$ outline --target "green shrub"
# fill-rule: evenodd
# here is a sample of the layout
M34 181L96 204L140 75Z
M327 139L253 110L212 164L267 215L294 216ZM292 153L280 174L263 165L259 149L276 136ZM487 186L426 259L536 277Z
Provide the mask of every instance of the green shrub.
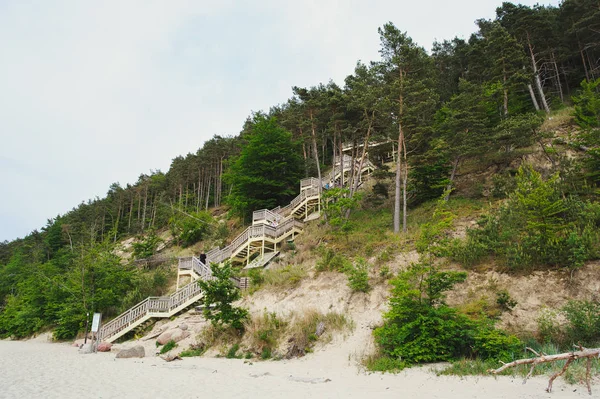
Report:
M146 236L142 236L138 237L138 241L132 243L133 251L133 255L135 259L144 259L149 257L155 254L160 244L164 241L158 237L154 229L150 229Z
M178 346L176 342L174 340L170 340L161 348L160 353L160 354L164 354L168 352Z
M237 358L237 353L238 351L240 346L236 343L229 349L226 355L226 358L230 359Z
M385 265L381 267L379 271L379 276L384 279L386 279L390 278L391 275L389 266Z
M395 372L400 371L409 366L408 364L400 359L396 359L385 356L374 356L366 359L363 363L367 369L371 371L384 372Z
M189 246L201 240L208 235L214 224L214 220L211 214L204 211L194 212L188 214L176 214L170 219L169 223L171 231L174 237L185 247Z
M232 303L241 297L239 290L231 279L233 273L230 263L227 262L221 266L215 264L211 264L211 270L215 279L211 280L198 280L198 283L204 292L204 296L202 299L204 307L203 312L204 317L211 322L215 326L229 326L240 331L244 331L244 322L248 316L248 309L233 306Z
M336 253L332 248L328 248L323 250L321 258L316 265L316 271L339 271L343 272L351 263L342 255Z
M538 316L537 320L537 324L539 340L543 343L551 343L549 342L562 343L564 340L562 334L561 327L557 320L557 313L549 309L543 309Z
M272 312L270 313L265 311L262 315L254 317L246 323L246 332L250 334L251 341L251 347L258 352L262 352L266 348L270 350L278 345L279 339L287 323L279 318L276 314Z
M397 359L407 365L418 363L454 360L463 357L479 356L484 359L488 358L505 359L511 356L514 351L520 349L520 340L495 329L489 321L473 321L445 304L445 292L466 279L466 273L445 271L443 272L428 264L415 264L408 270L401 273L391 281L393 287L388 312L384 314L384 324L373 332L383 358ZM387 364L388 360L383 360L377 367Z
M514 300L506 290L503 290L496 293L496 303L501 309L506 311L510 311L517 305L517 301Z
M486 326L477 328L473 337L473 342L472 349L475 356L482 359L492 359L500 361L507 362L514 360L516 355L523 353L523 346L520 340L516 337L508 334L503 331Z
M498 209L482 217L478 222L478 228L468 230L466 241L454 240L445 245L441 254L446 255L466 266L471 266L492 255L511 270L528 270L541 266L557 266L566 268L572 271L579 269L587 261L599 257L600 234L597 204L583 201L575 197L567 197L562 190L561 182L558 173L544 181L539 173L528 167L521 167L515 179L517 188L509 196L508 201Z
M567 321L565 328L566 338L572 343L579 343L583 345L593 345L600 342L600 302L584 301L570 301L561 309Z
M360 258L354 264L346 267L345 272L348 277L348 285L352 291L359 292L368 292L370 289L368 272L369 268L368 263L364 259Z
M178 355L181 357L193 357L202 356L205 351L206 350L204 345L193 345L187 349L183 351Z
M264 281L265 280L262 272L259 268L255 268L248 271L248 277L250 278L251 282L251 286L260 286Z
M261 355L261 359L264 360L270 359L272 357L271 348L267 347L264 347L262 350Z

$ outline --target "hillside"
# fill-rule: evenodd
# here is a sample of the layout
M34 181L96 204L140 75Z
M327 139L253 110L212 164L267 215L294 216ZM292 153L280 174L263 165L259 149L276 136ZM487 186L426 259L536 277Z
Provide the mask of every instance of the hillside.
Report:
M420 363L451 362L449 372L460 373L465 361L476 373L523 355L525 346L546 352L569 350L574 343L591 346L600 342L600 301L598 297L600 245L600 101L596 42L597 24L579 1L567 0L559 7L529 7L503 3L493 20L477 20L478 29L468 41L456 38L437 43L430 55L390 21L379 28L381 58L370 64L359 63L341 87L332 82L307 88L295 87L288 102L249 116L238 136L215 136L195 152L174 159L168 172L143 173L134 185L112 184L106 196L80 205L22 239L0 243L0 337L18 339L49 331L58 342L81 337L93 313L101 312L115 339L141 338L148 351L155 351L158 334L173 330L182 339L172 353L270 359L293 358L323 350L376 371L398 370ZM208 310L221 303L212 324L189 308L201 299ZM260 257L267 247L276 258L265 268L241 269ZM192 256L182 283L178 257ZM242 299L231 304L246 281L252 282ZM165 353L176 344L168 341L158 344ZM218 300L209 301L214 287ZM178 320L167 319L183 311Z

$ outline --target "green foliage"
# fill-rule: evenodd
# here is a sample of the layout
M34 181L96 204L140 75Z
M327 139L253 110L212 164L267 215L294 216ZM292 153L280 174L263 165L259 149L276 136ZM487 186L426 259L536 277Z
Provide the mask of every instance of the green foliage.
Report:
M600 301L571 300L558 311L546 309L541 312L537 318L538 332L538 336L542 342L553 342L558 344L567 350L571 348L573 344L580 344L586 346L597 345L600 341ZM565 320L561 324L561 320Z
M330 248L322 248L322 254L321 259L317 261L316 268L317 271L337 271L342 272L351 265L349 261L341 254Z
M544 343L557 342L555 343L564 342L564 338L562 335L561 327L557 320L558 313L554 311L549 309L543 309L538 316L536 320L537 324L537 334L540 342Z
M237 343L235 343L228 351L226 354L226 358L229 359L239 358L239 357L237 353L240 347L241 346Z
M215 221L209 212L202 211L198 212L193 212L189 214L176 213L169 221L171 231L173 235L182 246L187 247L205 238L212 229Z
M144 236L140 236L137 241L132 244L133 250L133 255L135 259L144 259L149 257L155 254L162 240L156 235L156 231L152 229Z
M170 340L161 348L160 353L160 354L164 354L168 352L178 346L176 342L174 340Z
M391 358L387 356L373 356L365 359L364 364L367 369L371 371L382 372L399 372L410 365L399 359Z
M252 273L251 270L248 274L252 280L251 291L252 292L261 288L262 287L266 287L272 290L287 290L295 287L306 277L307 273L306 269L302 266L294 265L286 265L286 266L275 268L271 268L259 273Z
M436 207L430 220L421 226L420 234L415 244L416 249L422 257L426 254L441 255L449 240L448 235L449 231L453 225L453 221L455 217L449 210L448 202L444 198L448 192L445 192L437 202Z
M488 322L475 322L460 314L454 309L446 305L444 293L450 289L457 283L465 280L467 273L455 272L442 272L431 266L417 263L391 281L393 287L390 299L390 309L384 316L384 325L374 331L376 341L380 348L382 356L392 360L391 365L397 362L408 365L416 363L440 361L446 361L466 356L478 356L485 358L506 359L521 346L518 339L495 329Z
M496 293L496 303L501 309L506 311L510 311L517 305L517 301L514 300L506 290L502 290Z
M254 351L260 354L262 359L270 358L272 350L277 347L280 338L287 324L288 323L281 319L273 312L270 313L265 311L261 316L255 317L247 324L246 331L251 334L251 345Z
M440 150L440 146L432 146L431 150L426 154L416 160L414 165L409 172L409 191L414 194L409 203L414 206L440 197L443 193L449 182L448 178L451 168L444 152Z
M550 266L554 265L574 270L580 268L585 262L598 256L600 237L597 227L600 220L596 214L597 204L584 202L575 197L567 197L562 193L559 175L555 174L545 181L539 173L530 168L521 167L516 177L516 190L509 195L508 201L497 210L481 218L478 223L479 229L468 230L466 242L456 241L446 246L447 252L451 257L467 266L475 264L488 255L494 255L512 270L530 269L537 266Z
M264 347L262 350L261 355L261 359L264 360L270 359L272 356L271 348L269 347Z
M240 294L239 290L231 279L233 274L230 264L227 262L221 266L214 264L210 264L214 280L199 280L198 283L204 292L204 296L202 300L204 305L203 315L215 326L223 327L228 326L240 331L244 330L244 320L248 317L248 313L247 309L235 307L231 304L240 298Z
M514 148L527 147L533 143L537 132L542 123L544 118L537 114L530 113L512 116L503 120L498 124L495 130L494 139L495 145L507 152L511 152Z
M138 271L132 267L122 265L120 258L113 253L113 246L106 242L90 248L83 248L77 253L58 251L52 260L45 263L35 264L28 263L25 257L19 255L13 256L10 263L0 273L8 271L11 276L7 279L0 278L0 289L4 282L15 284L7 291L0 316L0 336L22 338L38 332L44 327L54 326L54 337L61 340L73 338L84 327L87 313L102 312L107 318L121 311L122 300L132 288Z
M369 265L365 259L359 257L355 263L347 266L344 271L348 277L348 285L352 291L357 292L368 292L371 288L369 284L369 277L368 273L369 269Z
M474 356L483 359L493 359L505 362L513 361L516 354L520 353L523 349L523 343L516 337L508 334L501 330L496 329L492 327L480 326L476 326L473 336L473 343L471 348Z
M184 357L195 357L202 356L206 350L205 346L196 344L197 345L191 345L190 348L183 351L179 353L179 356L183 358Z
M575 120L579 126L585 129L600 128L600 93L597 88L600 87L600 79L597 79L591 83L584 80L581 83L581 91L579 95L572 98L575 105L574 112Z
M351 224L349 223L348 216L351 211L357 208L362 197L360 193L356 193L352 196L350 196L350 190L345 188L330 188L332 189L325 190L322 195L322 201L323 210L326 216L327 223L332 227L334 231L345 234L349 232L351 228Z
M259 286L264 283L265 279L263 275L262 270L261 270L257 268L253 269L248 270L248 277L250 278L251 282L251 286L256 287L254 286Z
M566 328L566 337L570 342L585 345L592 345L600 342L600 302L586 301L570 301L561 309L567 321Z
M231 194L228 199L234 211L245 218L249 218L253 210L266 208L271 209L277 205L289 202L297 192L298 183L303 173L303 163L300 153L299 143L293 139L291 134L281 127L274 117L268 117L262 114L255 114L248 127L249 133L244 137L245 141L240 154L231 164L230 171L223 177L232 187Z

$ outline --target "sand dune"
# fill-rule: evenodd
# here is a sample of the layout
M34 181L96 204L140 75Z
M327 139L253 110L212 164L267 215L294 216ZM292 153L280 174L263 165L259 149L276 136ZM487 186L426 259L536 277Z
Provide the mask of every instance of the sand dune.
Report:
M552 394L545 393L546 378L533 378L523 386L520 378L500 377L471 377L462 379L455 377L437 377L426 367L409 369L399 374L367 374L359 370L349 356L322 351L303 358L289 361L246 362L237 359L191 358L168 363L152 354L142 359L115 359L115 353L79 354L77 348L62 344L46 343L42 339L24 342L0 341L0 398L207 398L384 398L561 398L590 397L583 386L571 386L558 379ZM597 385L595 395L599 393Z

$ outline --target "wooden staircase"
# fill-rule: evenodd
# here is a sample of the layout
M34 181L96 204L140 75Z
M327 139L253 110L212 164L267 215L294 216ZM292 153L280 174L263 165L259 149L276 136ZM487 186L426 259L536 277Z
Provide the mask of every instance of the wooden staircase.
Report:
M228 260L234 263L245 263L246 267L260 267L265 265L275 257L284 240L291 239L302 232L305 221L314 219L320 212L320 197L322 189L317 178L308 178L300 181L300 194L284 207L278 207L272 210L263 209L253 213L253 223L227 246L223 248L216 248L206 253L206 262L201 262L197 257L179 258L177 291L167 297L149 297L102 326L99 332L98 341L112 342L153 318L170 317L192 306L204 296L197 282L199 279L206 280L214 279L209 264L214 263L219 264ZM334 167L331 175L325 177L323 186L332 185L347 170L359 166L345 157L343 162L338 162L338 173ZM236 285L243 289L248 287L248 278L232 278ZM192 281L179 289L180 276L189 276ZM370 162L366 162L359 174L372 170L373 166ZM251 258L258 253L258 257L251 262Z
M98 341L112 342L150 319L155 317L159 318L170 317L191 306L203 297L203 293L196 281L192 282L176 291L168 297L149 297L102 326L99 331L98 337Z

